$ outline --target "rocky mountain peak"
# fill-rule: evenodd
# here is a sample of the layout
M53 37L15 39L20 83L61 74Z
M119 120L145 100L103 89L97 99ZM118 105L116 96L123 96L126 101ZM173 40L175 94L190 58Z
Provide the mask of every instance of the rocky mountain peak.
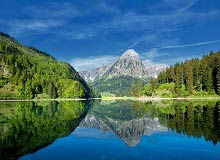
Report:
M128 49L130 50L126 50L120 58L107 70L103 76L105 77L103 78L110 78L116 76L122 76L120 75L126 76L126 75L134 77L141 77L144 75L145 75L144 67L139 57L138 53L133 50L134 49Z
M132 49L127 49L129 50L126 50L123 54L120 59L127 58L127 57L134 58L139 58L139 54Z
M168 65L162 64L156 64L149 60L141 60L138 53L135 50L131 49L127 49L118 60L111 64L107 66L102 66L91 70L85 71L81 71L80 74L87 82L92 82L96 80L101 79L111 78L117 76L128 76L141 78L152 77L156 78L159 73L164 70L167 66Z

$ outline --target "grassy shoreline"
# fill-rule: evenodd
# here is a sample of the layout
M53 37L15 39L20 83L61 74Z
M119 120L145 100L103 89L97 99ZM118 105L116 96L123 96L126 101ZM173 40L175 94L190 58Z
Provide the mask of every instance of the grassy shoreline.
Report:
M0 102L22 102L37 101L84 101L88 99L84 99L76 98L74 99L12 99L6 100L0 99Z
M142 101L147 100L203 100L201 99L206 100L217 100L219 99L220 101L220 96L193 96L189 97L104 97L99 99L106 100L129 100L127 99L134 100L138 100Z
M204 96L196 97L198 96L193 96L191 97L109 97L95 98L91 98L85 99L87 98L71 98L63 99L65 98L55 99L7 99L0 99L0 102L17 102L22 101L20 102L31 101L77 101L94 100L137 100L141 101L158 100L217 100L219 99L220 101L220 96Z

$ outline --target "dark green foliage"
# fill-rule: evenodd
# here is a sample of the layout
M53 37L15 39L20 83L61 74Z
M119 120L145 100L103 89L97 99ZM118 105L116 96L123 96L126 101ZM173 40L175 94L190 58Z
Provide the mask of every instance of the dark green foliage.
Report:
M55 101L48 102L42 102L37 103L33 102L14 102L16 103L8 102L4 102L0 104L0 154L1 160L16 159L25 154L33 152L50 144L59 137L63 137L69 135L79 124L82 120L86 114L88 110L85 103L81 101L67 101L59 103Z
M143 96L143 81L144 80L140 79L138 81L138 95L139 97Z
M158 84L157 85L157 80L153 78L151 78L150 81L150 83L149 83L151 87L153 93L154 92L155 92L156 89Z
M181 83L182 79L182 75L181 66L180 64L176 64L174 67L175 73L175 79L174 80L175 84L174 88L175 92L179 95L180 94L180 90L182 85ZM163 83L162 83L160 84L165 84Z
M195 137L199 138L204 137L206 141L210 141L214 144L220 143L220 124L219 126L220 118L220 111L219 102L213 101L184 101L180 100L168 101L155 101L151 102L129 101L118 101L110 103L102 103L97 104L90 110L89 114L95 115L94 117L102 119L105 123L105 125L109 125L110 130L117 134L117 124L121 124L125 123L132 122L132 128L131 130L127 124L126 127L126 134L122 135L129 138L130 133L137 133L137 130L133 130L136 124L141 124L142 119L149 119L158 118L160 126L164 126L178 134ZM139 127L136 129L146 129L136 125ZM111 125L115 122L116 125ZM148 128L150 125L148 122ZM122 129L123 127L119 128Z
M0 86L1 88L4 84L2 72L0 69Z
M28 48L39 54L44 55L53 59L54 59L52 56L47 53L43 51L41 51L36 48L32 46L28 47Z
M152 86L148 84L149 85L145 84L144 87L143 94L146 96L152 96L153 93Z
M14 38L10 36L10 35L6 33L0 32L0 36L1 36L12 39L13 41L14 39Z
M57 98L57 92L55 87L53 83L49 83L48 87L47 88L47 93L49 97L50 98L55 99L53 98Z
M217 94L219 94L220 96L220 53L219 53L216 59L215 73L214 77L215 75L214 80L215 78L215 87Z
M47 93L50 98L62 98L63 86L66 81L75 81L79 82L82 86L79 90L75 90L74 97L68 97L73 98L77 97L79 98L92 96L92 92L83 79L79 75L72 66L65 62L61 62L56 60L48 54L33 47L26 47L20 44L9 36L5 35L0 37L0 94L0 99L4 98L10 99L33 98L40 94ZM5 70L5 74L2 77L3 69Z
M184 65L184 74L186 87L187 91L191 94L192 94L193 88L193 71L189 62L187 60Z
M215 52L210 52L210 54L203 57L201 60L197 59L187 60L183 63L182 64L176 63L175 65L168 68L164 71L159 74L157 80L159 84L172 83L173 81L175 85L174 88L174 93L178 96L184 96L191 95L197 92L204 92L208 94L216 94L220 95L220 52L214 53Z
M108 92L116 95L117 96L134 96L134 94L138 96L138 82L139 78L135 78L130 76L119 76L109 79L104 79L106 80L101 79L97 80L90 85L94 88L93 89L100 93L103 92ZM135 88L131 94L131 90L132 82L134 87Z
M139 95L138 92L138 88L135 86L138 86L134 83L136 82L132 82L130 90L131 96L136 97L140 96Z

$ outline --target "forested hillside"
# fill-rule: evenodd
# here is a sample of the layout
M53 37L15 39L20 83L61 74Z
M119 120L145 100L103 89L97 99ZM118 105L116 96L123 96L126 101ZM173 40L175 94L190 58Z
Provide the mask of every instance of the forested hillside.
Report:
M150 95L159 93L159 91L163 92L163 96L184 96L195 95L199 96L208 95L216 95L216 94L220 95L220 52L215 53L210 51L210 54L202 57L202 59L194 58L196 59L187 60L183 63L177 63L173 66L169 67L164 71L159 74L157 80L145 87L145 91L146 95Z
M0 32L0 99L12 99L35 98L76 98L90 97L92 94L90 89L85 82L79 75L72 66L65 62L61 62L56 60L48 54L33 47L27 47L19 43L7 34Z
M141 79L141 81L142 83L142 79L129 76L115 76L115 77L108 79L105 80L101 79L97 80L91 84L94 89L95 90L100 93L102 93L102 96L106 97L111 96L131 96L138 95L135 93L139 92L132 86L136 86ZM148 83L144 81L143 81L143 82ZM148 80L147 78L146 81Z

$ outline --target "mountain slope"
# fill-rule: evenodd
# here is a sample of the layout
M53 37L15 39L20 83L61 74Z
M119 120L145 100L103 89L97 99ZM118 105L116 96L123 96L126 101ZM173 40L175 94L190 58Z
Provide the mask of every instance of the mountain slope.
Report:
M147 78L151 77L156 78L161 71L165 70L165 68L169 66L165 64L155 64L149 60L147 59L142 61L139 56L137 52L136 52L132 49L128 49L130 50L125 51L121 57L115 62L114 63L107 66L103 66L90 70L79 71L80 75L88 82L90 83L96 81L100 79L104 79L109 78L123 76L129 76L137 78L141 77L142 78Z
M21 44L15 40L7 34L1 32L0 35L0 99L10 99L33 98L37 97L40 95L44 95L45 98L54 98L61 97L66 98L83 97L87 97L91 96L91 91L84 80L80 76L75 70L74 68L67 63L58 61L48 54L33 47L27 47Z
M104 72L105 72L108 67L109 66L105 66L103 65L99 67L94 69L81 71L79 73L84 79L86 82L90 83L100 78Z
M130 50L125 51L121 57L103 74L102 78L110 78L116 76L122 76L122 75L134 77L142 77L146 76L145 69L144 71L144 66L142 63L142 62L139 57L138 53L137 53L132 49L128 49Z
M128 49L130 50L125 51L121 57L114 63L108 66L104 66L88 71L81 71L80 74L87 82L91 83L91 85L96 91L100 93L104 92L108 95L115 94L113 95L120 96L132 96L131 94L131 90L132 84L138 84L138 81L143 81L143 83L148 83L148 82L151 76L152 77L156 78L160 71L162 71L168 66L164 64L155 64L148 60L142 61L139 56L137 52L136 52L132 49Z
M102 79L98 79L92 83L91 84L91 85L97 92L102 93L104 92L114 94L116 96L132 96L130 91L132 83L137 84L140 79L140 78L133 77L124 75L120 76L113 76L112 78ZM146 79L145 81L147 84L148 80L148 79Z
M157 78L157 77L159 74L161 72L167 68L169 66L165 64L156 64L152 63L153 62L147 59L143 61L142 62L145 68L145 72L146 71L148 76L150 77Z

